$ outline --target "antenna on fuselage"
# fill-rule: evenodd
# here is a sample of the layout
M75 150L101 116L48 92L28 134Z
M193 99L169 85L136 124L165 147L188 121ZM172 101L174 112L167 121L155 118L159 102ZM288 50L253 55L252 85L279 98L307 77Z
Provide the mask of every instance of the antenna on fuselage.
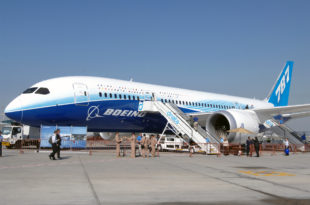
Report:
M128 81L133 82L133 78L129 78L131 79Z

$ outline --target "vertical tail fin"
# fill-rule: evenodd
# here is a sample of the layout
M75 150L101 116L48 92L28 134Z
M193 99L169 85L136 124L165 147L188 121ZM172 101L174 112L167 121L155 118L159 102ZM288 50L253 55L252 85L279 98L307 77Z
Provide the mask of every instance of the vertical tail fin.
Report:
M273 104L273 105L277 107L280 106L286 106L288 105L290 90L291 83L292 77L293 66L294 62L288 60L283 70L280 74L276 82L270 92L267 99L269 100L267 101Z

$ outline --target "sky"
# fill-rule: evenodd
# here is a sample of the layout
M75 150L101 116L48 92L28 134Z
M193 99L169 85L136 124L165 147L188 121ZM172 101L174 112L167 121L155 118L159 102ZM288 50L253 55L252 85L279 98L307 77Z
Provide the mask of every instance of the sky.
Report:
M2 112L7 104L28 87L37 82L55 77L75 75L100 76L128 80L132 77L134 81L240 96L264 100L287 60L295 61L290 101L290 105L310 103L309 77L310 73L310 1L296 0L289 1L263 0L256 1L240 0L217 0L211 1L185 0L138 0L84 1L74 0L32 1L0 0L0 112ZM290 122L289 126L297 130L309 130L310 117Z

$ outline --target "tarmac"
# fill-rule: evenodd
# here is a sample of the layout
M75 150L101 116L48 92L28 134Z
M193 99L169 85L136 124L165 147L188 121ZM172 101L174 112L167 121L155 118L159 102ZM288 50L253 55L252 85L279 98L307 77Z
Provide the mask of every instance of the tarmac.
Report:
M54 161L48 159L48 151L42 151L35 153L32 149L21 154L16 150L4 150L4 155L0 160L0 204L18 205L22 204L41 205L57 204L68 205L128 204L172 205L177 204L190 204L194 205L209 204L223 205L228 204L298 204L303 205L310 204L310 153L296 153L286 157L281 152L274 156L266 153L260 158L253 157L223 156L219 157L197 154L190 158L188 153L160 153L160 157L145 159L140 157L132 159L128 156L116 159L114 151L98 151L90 155L86 152L62 152L63 159Z

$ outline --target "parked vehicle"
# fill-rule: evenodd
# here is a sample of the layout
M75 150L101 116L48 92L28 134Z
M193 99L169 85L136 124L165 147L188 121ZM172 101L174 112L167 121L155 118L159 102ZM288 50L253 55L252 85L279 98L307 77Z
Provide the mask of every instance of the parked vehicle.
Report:
M26 146L33 145L39 147L40 143L40 128L32 127L25 125L10 125L8 126L4 126L2 129L3 142L2 144L8 148L19 148L22 146Z
M158 147L159 151L177 151L188 152L189 150L189 144L186 142L181 138L177 137L174 135L164 135L159 139L159 143L157 147ZM193 150L191 151L196 152L203 152L199 146L195 144L193 146L192 144Z

